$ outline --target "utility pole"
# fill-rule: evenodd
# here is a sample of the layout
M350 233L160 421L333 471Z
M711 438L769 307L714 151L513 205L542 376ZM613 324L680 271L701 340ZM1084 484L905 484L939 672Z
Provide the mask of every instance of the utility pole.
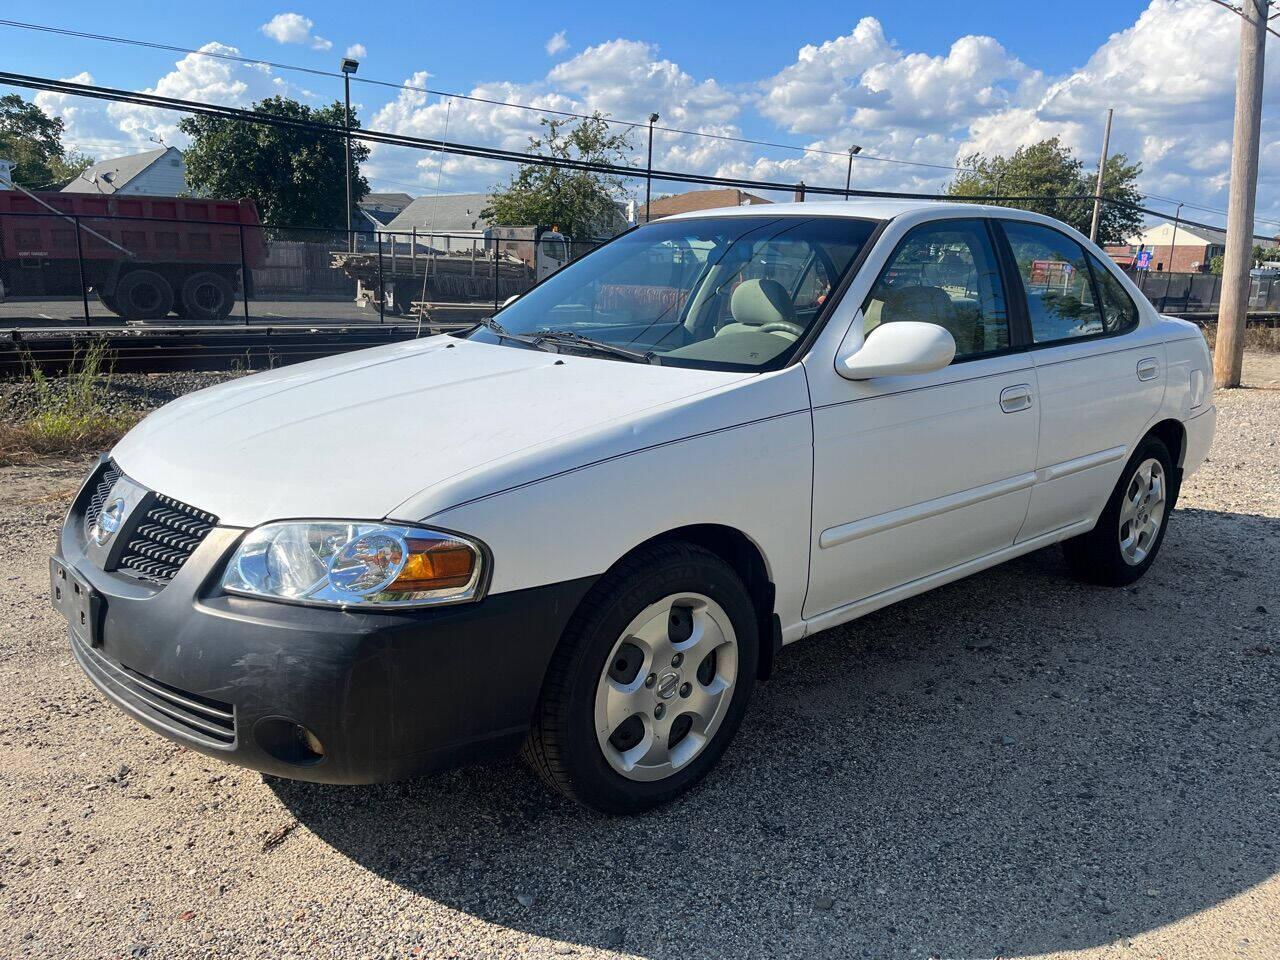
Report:
M1242 0L1241 21L1227 231L1221 296L1214 357L1214 380L1217 387L1238 387L1241 381L1252 250L1252 234L1258 172L1265 47L1270 0Z
M846 180L845 197L846 202L850 199L851 177L853 157L860 152L862 148L857 145L851 145L848 150L848 164Z
M651 199L652 166L653 144L653 126L659 119L659 113L650 113L648 120L648 155L646 173L646 189L645 222L649 222L651 218L650 207Z
M350 75L358 70L359 62L353 58L345 57L341 59L341 69L344 81L344 147L346 194L346 227L349 252L354 252L355 244L352 222L352 177L350 149L351 145L350 126L351 109L350 104Z
M1113 115L1113 108L1109 108L1107 112L1102 147L1098 169L1093 210L1089 237L1091 241L1096 243L1099 230L1105 167L1107 162Z

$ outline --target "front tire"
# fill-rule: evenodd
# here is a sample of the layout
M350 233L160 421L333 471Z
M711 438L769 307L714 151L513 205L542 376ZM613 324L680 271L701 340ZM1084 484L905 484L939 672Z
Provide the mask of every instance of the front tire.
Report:
M1125 586L1138 580L1153 563L1163 541L1178 492L1177 475L1168 449L1158 437L1150 436L1142 441L1129 460L1093 531L1063 542L1063 551L1073 575L1082 581L1105 586Z
M721 558L691 543L667 543L651 546L618 563L595 585L571 620L550 665L523 754L550 786L583 804L607 813L636 813L670 801L702 780L723 754L741 722L757 673L759 629L751 599L737 574Z

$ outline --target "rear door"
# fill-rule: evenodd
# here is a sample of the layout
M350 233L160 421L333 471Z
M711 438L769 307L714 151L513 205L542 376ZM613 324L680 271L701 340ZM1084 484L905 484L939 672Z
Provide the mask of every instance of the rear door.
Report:
M1141 324L1139 310L1111 269L1068 234L1041 223L1004 219L999 222L1015 267L1015 306L1024 311L1039 388L1040 424L1035 479L1027 519L1018 535L1019 542L1096 517L1104 505L1129 454L1162 403L1165 380L1165 354L1162 340L1155 327Z

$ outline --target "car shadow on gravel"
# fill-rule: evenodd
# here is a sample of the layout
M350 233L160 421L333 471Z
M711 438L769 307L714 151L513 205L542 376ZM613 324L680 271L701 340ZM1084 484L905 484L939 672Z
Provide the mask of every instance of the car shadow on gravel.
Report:
M797 644L781 657L774 678L762 686L725 761L698 790L669 807L632 819L597 816L553 796L517 761L482 766L431 779L364 788L338 788L272 780L271 787L305 827L360 865L420 895L487 921L563 942L648 956L906 956L979 957L1083 948L1131 939L1231 898L1280 870L1275 824L1280 821L1280 674L1279 519L1180 509L1159 561L1135 589L1105 590L1071 582L1057 549L1042 551Z

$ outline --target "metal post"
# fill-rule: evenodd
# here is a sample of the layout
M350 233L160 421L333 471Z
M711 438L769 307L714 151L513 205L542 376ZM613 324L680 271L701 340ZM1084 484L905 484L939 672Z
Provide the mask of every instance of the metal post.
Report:
M380 323L385 323L385 289L383 269L383 243L381 230L376 234L378 254L378 271L379 311Z
M245 251L244 224L238 224L240 258L241 262L241 289L244 324L248 327L250 322L249 311L249 276Z
M82 299L84 321L86 326L91 326L88 298L80 231L80 220L78 214L74 218L79 276Z
M495 236L494 241L493 280L494 300L494 309L495 315L499 308L499 294L498 283L499 279L498 258L501 240Z
M1236 98L1222 298L1219 312L1214 357L1214 380L1217 387L1238 387L1241 381L1252 255L1252 236L1258 174L1260 130L1269 0L1246 0L1242 3L1239 61L1237 71Z
M651 218L650 208L651 204L652 165L653 147L653 125L659 118L658 113L650 113L648 120L648 155L646 171L646 189L645 222L649 222Z
M354 237L352 223L352 183L350 149L351 145L350 126L350 73L344 68L343 72L344 84L344 102L345 106L344 119L344 167L346 187L346 225L348 236L349 252L354 252Z
M1169 272L1172 272L1174 264L1174 258L1176 250L1176 237L1180 222L1180 213L1183 203L1179 202L1177 206L1171 239L1169 258Z
M1098 235L1100 220L1105 167L1107 162L1113 115L1113 108L1108 108L1102 147L1097 176L1094 202L1089 239L1096 243Z

